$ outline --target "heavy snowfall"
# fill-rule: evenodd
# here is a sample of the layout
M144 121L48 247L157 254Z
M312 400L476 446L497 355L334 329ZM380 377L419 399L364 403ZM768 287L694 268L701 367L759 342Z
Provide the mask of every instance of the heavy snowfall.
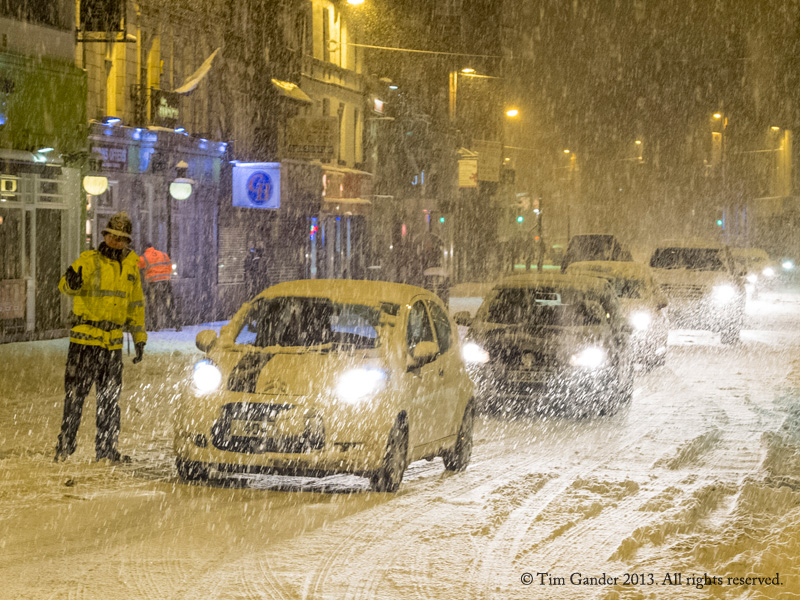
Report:
M61 417L66 339L0 345L4 375L0 387L0 574L3 599L322 599L695 598L800 598L800 322L800 293L788 287L750 299L740 345L722 346L716 333L672 330L666 364L649 372L637 370L633 402L614 416L581 418L482 413L476 422L473 461L464 473L445 473L440 459L412 463L397 494L371 492L366 479L344 475L315 479L268 475L219 475L200 485L180 481L175 471L171 437L173 402L199 355L193 337L204 326L151 334L147 359L135 366L126 353L120 448L133 458L129 465L93 461L93 393L88 398L76 453L64 464L51 459ZM476 310L475 285L455 287L450 309Z

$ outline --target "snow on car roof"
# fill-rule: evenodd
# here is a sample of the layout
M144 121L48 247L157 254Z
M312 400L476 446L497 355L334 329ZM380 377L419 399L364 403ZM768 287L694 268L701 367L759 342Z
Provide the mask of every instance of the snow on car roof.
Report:
M699 238L684 238L680 239L668 239L664 240L656 246L656 249L673 248L694 248L717 249L723 249L724 245L716 241Z
M337 302L376 305L383 303L403 304L409 302L415 297L420 295L433 296L430 292L422 288L406 284L379 281L310 279L285 282L277 284L266 289L257 296L267 298L283 296L296 296L329 298Z
M570 264L567 268L566 274L582 274L591 276L595 273L604 276L612 276L618 278L643 280L647 278L651 271L650 267L642 263L627 261L581 261Z
M730 249L732 256L739 258L754 258L766 260L769 260L769 256L767 252L760 248L744 248L734 247Z
M606 280L588 275L558 274L548 274L526 274L509 276L504 278L496 285L494 289L503 289L519 287L567 287L575 289L600 291L610 288L609 284Z

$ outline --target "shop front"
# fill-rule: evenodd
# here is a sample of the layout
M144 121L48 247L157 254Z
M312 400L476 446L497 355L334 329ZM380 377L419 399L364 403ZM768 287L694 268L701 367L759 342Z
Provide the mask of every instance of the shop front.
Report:
M68 329L68 306L57 289L59 278L79 252L80 198L80 173L78 169L66 167L55 161L48 162L43 155L14 150L0 150L0 342L60 336Z
M227 147L225 143L192 137L160 127L136 128L92 122L90 137L91 153L102 160L102 167L98 173L108 178L108 190L97 196L87 195L83 242L86 248L97 246L102 239L102 231L111 215L120 211L127 211L133 222L133 249L141 255L148 241L157 249L168 253L173 262L173 286L183 321L189 323L201 322L215 316L217 251L216 236L218 198L221 192ZM178 178L191 180L191 191L188 197L176 196L171 184Z

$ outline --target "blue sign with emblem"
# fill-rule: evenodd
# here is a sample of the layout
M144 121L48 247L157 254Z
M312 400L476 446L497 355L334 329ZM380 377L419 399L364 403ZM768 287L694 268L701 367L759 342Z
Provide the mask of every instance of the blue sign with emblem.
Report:
M233 187L233 206L248 208L271 209L276 209L280 207L280 163L239 163L234 166L232 179Z
M247 183L247 191L248 197L252 203L259 205L263 205L269 201L273 187L269 174L263 171L256 171L249 176Z

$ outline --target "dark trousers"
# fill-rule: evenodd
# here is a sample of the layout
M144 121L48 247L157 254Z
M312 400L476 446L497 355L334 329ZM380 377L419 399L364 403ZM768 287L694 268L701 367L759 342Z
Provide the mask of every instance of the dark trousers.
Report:
M173 327L179 330L180 326L180 319L177 304L174 295L171 281L167 280L148 283L146 287L146 311L147 329L153 331L157 331L163 328Z
M120 428L120 416L119 399L122 383L122 349L110 350L97 346L89 346L70 342L68 353L65 377L65 395L63 418L56 453L64 458L72 454L76 448L76 438L81 420L84 401L94 383L96 385L96 459L118 457L117 444Z

